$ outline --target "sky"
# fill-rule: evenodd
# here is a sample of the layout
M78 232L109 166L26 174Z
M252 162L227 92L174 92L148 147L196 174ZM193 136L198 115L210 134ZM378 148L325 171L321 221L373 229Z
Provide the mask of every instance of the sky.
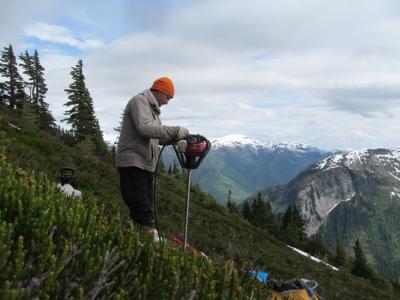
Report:
M162 107L161 119L164 125L180 125L188 128L191 133L198 133L211 138L234 134L240 134L270 142L298 142L328 150L337 149L348 150L383 147L400 147L400 2L395 0L300 0L272 0L254 1L219 0L187 1L174 0L142 1L122 0L106 1L100 5L98 1L22 0L9 1L0 0L0 48L12 44L16 54L37 49L43 66L48 89L47 100L54 117L60 122L65 116L67 96L64 90L71 82L70 70L79 60L83 60L86 84L92 96L96 113L106 140L113 140L125 105L130 98L149 87L155 79L164 76L171 77L175 86L175 96L168 105Z

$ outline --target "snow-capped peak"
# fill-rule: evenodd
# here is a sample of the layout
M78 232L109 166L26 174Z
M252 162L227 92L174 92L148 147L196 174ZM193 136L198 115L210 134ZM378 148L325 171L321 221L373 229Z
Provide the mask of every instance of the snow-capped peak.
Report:
M251 148L255 150L264 149L273 151L276 150L284 150L297 151L301 152L316 149L301 143L273 143L266 141L262 141L243 135L228 135L220 138L214 138L210 140L214 149L217 149L222 147L237 148L235 147L242 148Z
M342 166L345 166L351 168L357 165L363 165L373 158L380 163L384 163L390 161L396 160L400 161L400 148L395 148L391 149L363 149L340 154L336 155L330 156L322 160L315 165L315 169L320 170L327 170Z
M250 138L244 135L229 135L219 138L215 138L211 140L212 145L217 148L222 146L229 147L242 147L246 146L255 148L259 147L263 147L267 145L266 144L258 140Z

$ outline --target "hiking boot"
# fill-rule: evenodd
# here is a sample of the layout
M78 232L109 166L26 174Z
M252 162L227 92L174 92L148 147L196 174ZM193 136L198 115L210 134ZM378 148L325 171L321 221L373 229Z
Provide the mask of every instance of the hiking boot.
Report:
M145 234L153 238L153 241L157 243L161 241L162 241L162 239L159 235L157 230L154 228L149 227L145 226L142 226L142 228Z

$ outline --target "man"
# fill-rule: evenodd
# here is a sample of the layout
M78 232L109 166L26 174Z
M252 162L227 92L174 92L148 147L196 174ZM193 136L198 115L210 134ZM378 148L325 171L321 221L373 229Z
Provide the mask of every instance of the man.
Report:
M141 226L145 231L154 235L155 239L159 239L154 226L153 203L153 185L156 165L160 151L159 144L166 145L186 138L190 135L186 128L177 126L163 126L159 118L160 112L160 107L167 104L174 95L174 86L171 80L165 76L155 81L149 90L146 90L129 100L124 111L116 159L116 165L119 171L121 191L124 202L129 207L132 220Z

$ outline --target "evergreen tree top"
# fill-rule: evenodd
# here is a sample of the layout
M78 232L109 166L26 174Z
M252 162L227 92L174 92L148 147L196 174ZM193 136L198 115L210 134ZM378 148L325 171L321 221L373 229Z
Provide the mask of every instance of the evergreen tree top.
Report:
M64 113L68 117L63 120L70 124L71 124L73 132L77 142L82 142L89 139L93 141L97 150L100 152L106 151L106 145L103 138L99 123L95 115L93 101L89 91L86 86L85 81L85 77L83 73L83 65L82 60L79 60L77 64L73 66L70 74L72 78L72 82L65 91L68 95L68 101L63 105L71 108Z
M27 96L26 95L23 86L23 80L18 71L17 63L16 58L13 51L12 45L7 46L9 47L4 47L0 57L0 76L6 79L4 82L0 82L0 87L2 96L0 100L3 102L6 101L11 109L17 108L21 110L24 102Z

